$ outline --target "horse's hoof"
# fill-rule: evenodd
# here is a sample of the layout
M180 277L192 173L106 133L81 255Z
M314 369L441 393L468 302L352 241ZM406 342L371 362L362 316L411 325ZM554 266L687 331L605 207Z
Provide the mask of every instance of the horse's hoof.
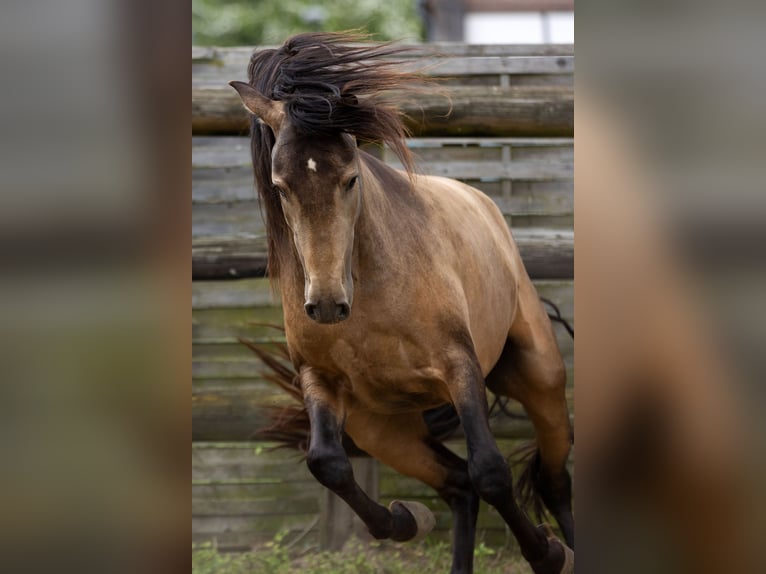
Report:
M549 553L543 558L536 562L529 562L532 569L535 574L574 574L574 552L567 546L555 537L549 539Z
M406 534L398 536L393 535L392 539L400 541L419 541L429 534L435 525L435 517L428 507L420 503L411 501L401 501L395 500L390 503L389 509L395 517L402 514L403 512L410 515L416 526L414 535L411 529Z
M565 559L560 574L574 574L574 551L565 544L561 543L563 547Z

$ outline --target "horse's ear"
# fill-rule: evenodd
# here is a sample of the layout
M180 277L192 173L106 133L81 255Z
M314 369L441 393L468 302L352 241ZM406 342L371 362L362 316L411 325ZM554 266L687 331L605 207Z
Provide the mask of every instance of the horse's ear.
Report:
M238 93L245 108L252 114L259 118L270 127L275 133L278 132L284 118L284 104L278 101L269 99L261 94L248 84L244 82L237 81L233 81L228 84L233 87Z

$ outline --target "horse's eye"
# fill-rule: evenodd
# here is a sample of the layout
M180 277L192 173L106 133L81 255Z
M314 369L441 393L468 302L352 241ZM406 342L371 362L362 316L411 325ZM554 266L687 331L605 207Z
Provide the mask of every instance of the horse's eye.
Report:
M358 181L358 176L353 176L346 185L345 192L349 192L354 188Z
M273 183L273 187L275 191L279 194L282 199L286 200L288 199L286 191L282 186Z

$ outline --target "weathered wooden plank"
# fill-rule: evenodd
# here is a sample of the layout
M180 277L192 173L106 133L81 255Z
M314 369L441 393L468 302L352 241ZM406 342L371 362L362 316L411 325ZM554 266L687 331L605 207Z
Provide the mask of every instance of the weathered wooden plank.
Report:
M284 477L274 477L276 481L269 484L235 484L218 481L209 481L205 484L192 483L192 500L226 500L231 501L256 500L278 498L290 499L311 493L318 498L323 487L319 484L313 476L304 480L299 480L290 474Z
M507 146L513 149L542 148L573 149L574 140L570 138L475 137L463 137L457 136L448 138L407 138L407 145L416 153L422 153L425 149L440 150L445 147L449 149L469 147L500 149ZM227 135L215 136L200 136L192 136L192 166L197 167L221 167L250 166L250 141L248 136ZM391 151L386 149L387 157Z
M503 45L471 46L448 43L432 43L406 46L409 51L388 60L400 62L406 67L409 63L417 70L426 75L435 76L461 76L463 80L475 76L487 75L566 76L572 76L574 69L574 51L572 45ZM207 85L223 85L232 80L245 78L250 58L256 48L250 47L208 47L192 46L192 81L194 86Z
M459 78L463 80L472 76L531 75L549 76L554 75L572 76L574 72L574 55L529 55L453 57L437 57L428 55L417 58L401 58L401 69L417 72L435 78ZM249 57L245 60L240 52L235 52L231 58L224 54L223 60L192 60L192 86L216 86L225 85L232 80L242 80L246 79Z
M461 78L475 76L523 75L567 75L571 77L574 72L574 57L569 55L513 55L507 56L476 56L468 58L438 57L428 56L417 58L403 59L399 67L403 70L410 70L429 76L443 78ZM235 58L225 58L212 61L192 60L192 83L193 87L222 86L233 80L246 80L249 57L246 61L239 52L234 52Z
M539 180L566 179L572 178L574 173L574 166L572 161L552 161L548 160L510 161L505 162L499 161L468 161L453 160L441 162L429 162L423 161L419 163L420 171L426 174L461 179L477 179L484 178L534 181ZM401 168L399 162L391 162L392 167Z
M320 512L319 492L307 492L300 496L282 497L270 499L254 500L220 500L204 498L192 498L192 517L223 516L243 516L311 514Z
M192 544L212 543L221 551L247 551L273 541L275 535L279 530L260 532L242 532L220 531L212 533L198 533L192 530ZM315 527L306 532L299 528L289 529L283 543L288 544L300 536L300 542L296 548L315 548L318 543L318 529Z
M501 160L503 147L511 148L511 157L528 157L558 159L569 161L573 160L573 141L569 138L457 138L411 138L407 140L408 146L420 161L483 160L481 159ZM199 169L212 167L216 168L251 167L249 138L242 136L193 136L192 141L192 167ZM385 148L383 158L387 161L397 159L390 149ZM429 172L421 170L424 174Z
M525 214L546 213L550 215L560 214L561 210L554 205L550 206L552 211L544 212L547 198L544 192L546 186L540 185L534 190L530 183L549 184L547 188L553 194L558 194L562 200L566 200L566 213L573 213L573 196L572 163L549 163L540 161L516 162L509 164L498 162L481 162L478 158L475 162L443 162L421 166L421 172L450 177L466 182L494 198L503 192L504 186L499 184L506 181L512 184L508 189L514 189L514 196L525 195L527 203L519 203L508 213ZM221 170L206 170L212 172L206 181L192 180L192 206L221 205L213 210L215 218L219 218L222 210L227 221L233 221L246 214L251 218L245 221L251 231L262 233L263 227L258 221L261 216L259 204L254 192L252 182L230 173L232 169L228 168ZM208 223L203 207L193 207L194 234L200 236L199 227ZM538 205L537 209L530 209L532 204ZM238 171L246 168L234 168ZM521 184L515 189L515 183Z
M534 172L532 179L519 179L525 175L523 170L536 170L534 163L529 162L524 165L518 163L508 168L502 167L494 172L483 170L483 164L472 164L467 174L485 179L471 179L454 172L461 167L445 163L442 172L477 188L493 198L504 213L516 215L572 215L574 206L573 181L568 174L572 164L554 166L551 170L557 170L570 179L542 179L546 175L542 170ZM258 202L255 198L252 182L235 175L230 176L227 172L247 168L226 168L222 170L209 169L212 173L206 181L192 179L192 206L218 205L215 215L217 219L222 209L227 222L238 216L250 216L245 225L247 230L263 233L263 228L258 220L261 216ZM199 227L208 224L205 213L193 212L193 220L196 225L192 232L199 234ZM514 179L507 179L504 172L513 172ZM248 210L239 214L238 209ZM512 195L503 197L508 191ZM432 171L438 173L438 167Z
M213 203L247 201L257 201L257 195L253 179L252 167L244 166L213 168L192 168L192 203Z
M246 346L242 344L234 337L229 341L223 341L215 339L210 340L192 341L192 354L194 361L228 362L235 361L246 361L255 359L254 353Z
M307 529L312 529L317 521L317 513L307 513L305 514L298 514L243 516L202 516L198 517L192 516L192 532L198 535L215 535L219 533L240 532L254 535L270 533L272 538L276 532L284 529L297 532Z
M574 213L574 180L550 180L546 181L508 180L495 179L489 180L474 180L468 179L462 181L482 191L493 199L505 215L520 216L551 217L570 216ZM247 204L252 201L250 185L246 186L221 178L218 184L202 190L193 181L193 205L222 205L221 209L231 211L241 207L249 210L253 217L259 217L257 204ZM262 234L260 223L255 219L250 219L250 223L245 230L252 230L253 226L257 226L255 230ZM207 224L204 213L200 219L194 219L203 225ZM239 202L245 204L238 207ZM265 238L261 239L265 245Z
M244 337L248 339L260 339L274 336L274 329L268 325L280 325L284 322L281 307L259 307L257 313L252 309L240 308L197 309L192 311L192 340L207 339L217 339L223 337Z
M514 163L527 163L522 160L530 160L545 161L549 163L570 163L574 161L573 145L541 145L531 146L509 145L462 145L453 143L436 146L411 146L416 162L416 170L420 173L429 174L431 163L471 161ZM387 149L384 158L387 162L394 164L398 161L392 151ZM507 153L507 159L503 157ZM468 176L459 176L464 178Z
M192 309L214 308L272 307L281 305L279 294L272 289L268 279L249 279L251 280L196 282L192 282Z
M574 125L574 95L572 87L563 86L534 87L457 87L450 89L450 97L436 93L398 94L399 109L406 115L405 123L413 134L421 136L461 135L466 136L515 136L572 137ZM215 87L192 87L192 133L197 134L247 134L249 119L235 91L227 86Z
M252 237L235 234L216 236L212 234L203 238L194 237L192 243L192 270L194 279L212 279L235 278L263 276L267 263L265 240L263 236ZM574 237L572 230L561 230L526 228L513 231L520 252L528 272L533 279L567 279L573 277ZM231 231L231 223L224 221L212 221L205 219L206 231L217 228L226 231ZM256 225L257 217L252 214L252 227Z
M251 441L255 439L257 431L263 428L269 424L269 414L268 405L264 404L260 395L248 392L234 390L226 392L215 391L197 392L192 393L192 441ZM284 401L289 400L285 393Z
M269 399L272 393L284 391L278 391L274 383L262 378L246 378L207 377L205 378L192 378L192 393L221 392L226 392L234 388L238 388L243 392L259 394Z
M574 44L469 44L449 42L430 42L426 44L413 44L407 45L408 51L401 56L405 58L420 58L426 55L438 54L447 57L513 56L532 56L553 55L574 56ZM221 62L236 59L246 64L254 50L279 48L279 45L223 47L192 45L191 50L192 62Z

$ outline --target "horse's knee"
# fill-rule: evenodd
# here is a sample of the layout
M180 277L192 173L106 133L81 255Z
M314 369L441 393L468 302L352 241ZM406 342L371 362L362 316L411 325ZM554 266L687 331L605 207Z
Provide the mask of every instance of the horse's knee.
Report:
M469 462L469 471L472 483L476 491L482 499L495 506L512 496L512 478L510 470L505 460L499 452L491 452L483 455L477 455Z
M337 492L341 490L353 481L353 470L350 461L342 449L336 450L313 448L307 453L307 465L310 471L321 484L331 490Z

